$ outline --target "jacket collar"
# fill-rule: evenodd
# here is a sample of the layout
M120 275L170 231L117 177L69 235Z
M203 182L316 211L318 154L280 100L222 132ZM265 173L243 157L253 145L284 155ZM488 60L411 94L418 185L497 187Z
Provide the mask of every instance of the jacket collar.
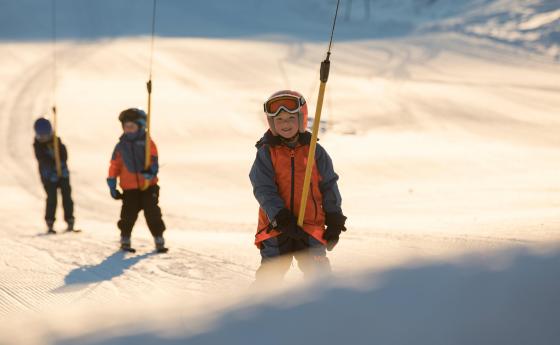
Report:
M138 141L145 140L146 134L146 133L144 130L140 129L141 132L137 132L133 139L129 138L124 132L120 137L119 140L122 142L133 142Z
M269 129L263 136L255 145L257 149L263 146L263 145L267 145L272 147L279 146L288 146L283 140L281 136L274 136ZM311 141L311 133L307 131L303 133L299 133L298 140L298 145L309 145Z

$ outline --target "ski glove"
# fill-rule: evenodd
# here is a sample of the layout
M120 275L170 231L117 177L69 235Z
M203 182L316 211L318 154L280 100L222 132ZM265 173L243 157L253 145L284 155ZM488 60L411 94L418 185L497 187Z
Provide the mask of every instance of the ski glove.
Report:
M154 178L157 175L158 171L158 167L156 162L155 162L147 169L142 170L141 173L146 180L150 180Z
M142 170L141 173L143 177L147 180L150 180L154 178L155 176L156 175L152 173L150 169L146 170Z
M111 197L116 200L121 199L122 199L122 194L117 188L117 182L116 178L107 178L107 183L109 187Z
M297 224L297 220L290 210L284 208L279 211L274 220L273 225L275 229L283 233L288 237L294 239L300 240L307 239L308 237L307 233Z
M341 213L330 213L326 212L325 219L326 229L322 237L327 241L327 250L330 251L335 247L339 240L339 237L342 231L346 231L345 222L347 218Z

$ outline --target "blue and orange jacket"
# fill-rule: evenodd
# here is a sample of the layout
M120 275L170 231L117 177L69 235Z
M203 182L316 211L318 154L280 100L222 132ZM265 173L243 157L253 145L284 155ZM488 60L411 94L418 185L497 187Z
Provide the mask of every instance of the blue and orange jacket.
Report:
M57 182L58 179L55 162L54 147L53 149L54 144L52 139L45 143L39 142L36 138L33 144L35 155L37 159L42 183L44 184L48 182ZM67 165L67 160L68 156L66 147L61 140L59 136L58 141L60 156L62 175L63 178L69 178L69 171Z
M119 143L115 146L110 163L108 178L119 178L120 187L124 190L139 189L144 186L145 179L141 172L144 170L145 158L145 131L140 131L137 135L131 138L124 134L119 139ZM151 174L156 175L158 171L158 155L155 143L151 140L150 148L151 152L151 165L149 170ZM150 185L156 185L159 179L155 176L151 180Z
M257 144L257 154L249 175L255 196L260 205L257 232L255 236L255 245L259 248L262 241L280 235L279 231L272 229L271 222L282 208L289 208L296 218L300 205L311 136L309 132L300 134L297 144L293 147L288 146L278 137L267 131L263 137ZM337 186L338 176L334 171L332 161L324 148L317 143L309 195L306 206L303 228L306 232L324 244L323 234L325 226L325 212L341 212L341 196Z

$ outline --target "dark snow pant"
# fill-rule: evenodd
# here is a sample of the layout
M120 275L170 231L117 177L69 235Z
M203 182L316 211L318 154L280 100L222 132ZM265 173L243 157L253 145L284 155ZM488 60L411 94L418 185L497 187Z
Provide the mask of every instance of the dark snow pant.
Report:
M261 255L261 265L256 273L256 283L276 284L281 282L285 274L290 268L293 258L297 260L298 266L306 278L311 278L330 273L331 269L329 260L326 255L326 247L320 242L311 236L304 240L295 240L288 237L281 233L279 236L263 241L260 251Z
M138 217L138 213L143 210L146 221L150 231L153 236L162 236L165 229L165 225L162 219L162 215L160 207L158 206L159 200L159 185L154 185L143 191L136 189L123 191L122 205L120 219L118 223L118 227L121 232L121 236L130 238L132 229Z
M57 200L58 189L60 188L62 196L62 201L64 212L64 218L66 222L74 222L73 207L73 201L71 197L71 188L69 178L59 178L58 182L43 181L43 185L47 195L45 217L47 224L51 225L54 223L58 199Z

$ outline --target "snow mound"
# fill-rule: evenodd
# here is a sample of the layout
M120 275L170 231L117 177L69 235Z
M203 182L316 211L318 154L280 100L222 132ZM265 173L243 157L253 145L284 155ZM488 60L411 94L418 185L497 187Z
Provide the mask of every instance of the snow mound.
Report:
M40 339L50 339L50 344L94 344L98 345L121 344L249 344L264 341L268 344L414 344L418 345L451 344L509 344L549 344L560 337L557 324L560 319L560 251L536 254L519 248L490 256L485 255L463 258L452 263L428 263L395 269L382 273L371 273L357 278L347 277L329 281L319 281L305 289L299 288L273 295L264 300L247 302L220 310L212 310L213 316L188 317L176 310L163 317L150 316L150 309L142 312L150 321L136 321L106 329L93 329L87 334L68 336L50 333ZM95 320L96 315L89 315L87 320Z

